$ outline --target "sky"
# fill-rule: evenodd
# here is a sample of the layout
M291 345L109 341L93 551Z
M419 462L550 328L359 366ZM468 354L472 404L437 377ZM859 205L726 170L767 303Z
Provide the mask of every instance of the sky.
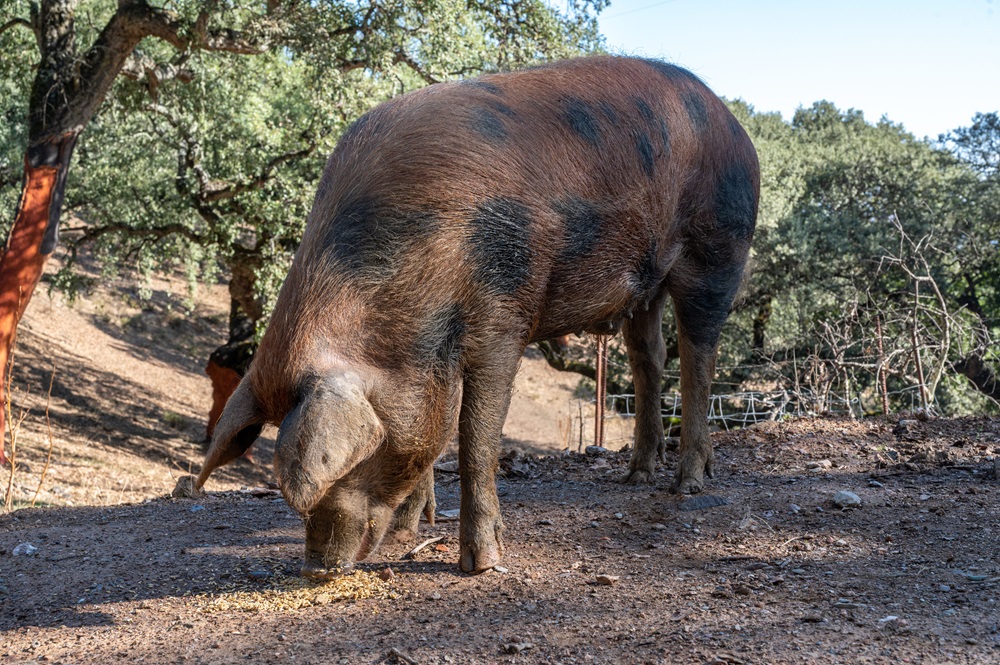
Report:
M797 108L825 98L843 109L860 109L871 123L885 116L920 137L936 139L939 134L970 124L975 112L1000 111L1000 0L838 0L821 2L814 0L613 0L598 20L608 48L613 53L662 58L693 71L718 94L729 99L742 98L759 111L779 111L788 120Z

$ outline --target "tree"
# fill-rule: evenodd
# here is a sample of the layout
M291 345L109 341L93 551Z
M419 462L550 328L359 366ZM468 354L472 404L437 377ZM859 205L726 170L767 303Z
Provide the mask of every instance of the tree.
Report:
M20 1L0 17L0 81L13 101L3 110L6 117L26 116L23 133L11 132L0 147L0 179L12 182L11 145L20 143L25 158L22 192L0 269L0 366L5 366L19 320L56 241L70 163L80 137L110 93L114 102L103 110L109 121L87 137L90 166L111 165L110 156L152 162L163 154L143 155L121 130L145 122L162 144L174 145L176 175L163 179L158 162L150 172L133 169L127 186L121 173L102 182L86 173L91 184L68 194L76 210L99 221L78 231L85 240L129 237L124 251L143 255L143 247L172 247L171 260L189 252L195 261L219 247L238 280L234 300L247 318L258 313L245 294L266 292L257 283L263 273L271 283L282 271L261 260L269 254L287 254L305 215L290 220L318 169L315 155L325 153L334 137L364 106L417 85L589 50L599 43L593 15L606 4L604 0L573 0L562 13L539 0L437 0L310 3L292 0L230 2L178 0L156 7L143 0L45 0L39 4ZM229 93L225 104L236 107L256 82L280 80L288 73L301 85L311 85L339 102L330 118L320 114L331 103L298 95L303 107L287 107L289 126L265 136L244 153L224 143L238 133L241 139L276 127L215 123L214 110L199 105L199 94L218 84ZM292 207L280 220L279 174L299 169L307 175ZM112 215L110 201L100 193L131 188L133 211ZM37 65L28 95L25 65ZM119 140L111 147L94 142L98 135ZM251 66L232 56L255 56ZM135 144L147 142L144 134L132 135ZM294 128L300 132L294 141L286 140ZM280 103L274 90L268 103ZM254 276L248 288L242 274Z

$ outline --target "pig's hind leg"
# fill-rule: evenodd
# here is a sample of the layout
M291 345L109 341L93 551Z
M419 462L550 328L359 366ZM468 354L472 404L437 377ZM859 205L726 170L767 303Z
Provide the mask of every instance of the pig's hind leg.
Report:
M705 476L712 478L714 458L709 432L707 415L721 329L728 316L741 282L746 254L735 251L728 255L728 260L710 262L698 269L682 268L683 278L673 282L671 287L678 327L683 411L681 421L681 439L678 464L673 485L676 492L687 494L698 493L704 488Z
M664 461L665 447L660 394L662 372L666 358L666 350L662 333L662 316L667 293L666 288L662 288L651 302L647 310L635 312L633 319L626 321L623 327L623 335L633 376L636 400L635 443L630 460L628 473L622 481L633 484L652 482L656 459Z

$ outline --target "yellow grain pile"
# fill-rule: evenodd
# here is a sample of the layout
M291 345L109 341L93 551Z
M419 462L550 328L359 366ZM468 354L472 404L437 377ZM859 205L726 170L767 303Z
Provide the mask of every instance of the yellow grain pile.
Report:
M242 611L247 612L270 612L295 611L314 606L322 606L338 601L374 598L387 599L399 596L389 583L383 580L374 572L356 570L350 574L327 581L314 580L277 574L262 583L249 580L230 586L215 593L198 596L204 603L199 611L207 613Z

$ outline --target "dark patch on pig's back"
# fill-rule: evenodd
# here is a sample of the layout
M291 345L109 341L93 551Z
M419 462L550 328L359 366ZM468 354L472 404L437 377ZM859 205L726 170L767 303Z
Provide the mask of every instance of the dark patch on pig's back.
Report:
M497 294L512 295L530 280L532 259L531 238L531 218L529 208L515 199L504 197L495 197L481 202L469 221L468 243L476 280Z
M669 159L671 149L669 128L666 119L656 112L648 102L641 98L635 98L635 104L650 134L642 134L649 145L649 160L655 161L652 143L649 137L654 134L658 134L662 150L662 159ZM647 169L647 158L641 149L640 152L644 170L647 170L647 174L651 174L652 168Z
M472 129L492 142L501 142L506 140L508 134L503 122L499 115L492 110L487 108L478 108L473 111L471 122Z
M646 133L640 132L636 138L636 149L639 160L645 174L649 177L653 177L655 169L655 160L652 142Z
M717 182L714 198L714 209L718 226L734 239L748 241L752 238L755 227L757 198L751 170L743 162L734 162L726 168Z
M395 270L400 254L413 243L433 235L439 226L439 220L433 213L424 211L395 209L373 198L361 197L341 206L329 224L324 235L324 251L329 259L356 276L367 275L381 278Z
M464 87L481 90L498 97L503 95L503 90L498 85L481 79L469 79L461 82L460 85Z
M601 132L598 119L589 104L578 98L569 98L563 102L563 119L575 133L582 138L593 147L600 147Z
M709 124L709 115L705 99L700 90L695 89L686 91L683 95L683 102L688 115L691 122L696 131L700 133L707 129Z
M591 254L602 239L604 228L605 216L597 204L577 197L572 197L565 200L556 202L553 207L562 220L564 227L564 243L558 260L562 263L574 263Z

